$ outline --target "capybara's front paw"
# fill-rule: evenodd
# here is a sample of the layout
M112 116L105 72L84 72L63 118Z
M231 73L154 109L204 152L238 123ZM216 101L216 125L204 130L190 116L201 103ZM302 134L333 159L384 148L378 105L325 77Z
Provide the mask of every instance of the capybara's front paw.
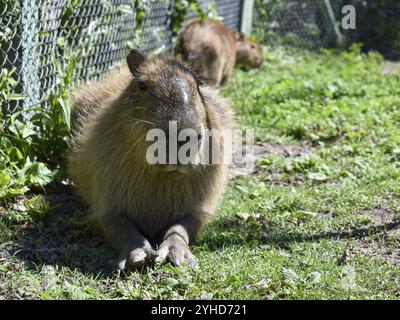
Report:
M188 246L181 236L175 234L172 234L165 239L160 246L157 252L157 256L155 260L156 263L162 262L166 257L174 266L181 266L185 264L192 268L195 268L197 264L197 260L195 256L191 253Z
M120 270L135 269L141 269L148 265L151 261L152 262L157 255L157 252L151 248L150 244L139 247L135 246L128 246L121 251L120 258L118 263L118 267Z

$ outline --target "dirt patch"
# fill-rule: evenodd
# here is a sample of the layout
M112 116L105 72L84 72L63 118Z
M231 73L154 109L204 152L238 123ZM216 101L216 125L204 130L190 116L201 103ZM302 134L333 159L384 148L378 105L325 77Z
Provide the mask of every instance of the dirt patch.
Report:
M285 144L273 141L267 141L269 142L259 143L250 146L246 145L241 149L235 145L234 160L243 159L240 162L236 161L231 165L231 174L233 177L239 175L254 175L258 173L259 169L258 165L260 160L270 155L275 155L290 161L297 158L313 154L315 151L310 144L304 141L297 145ZM241 151L242 156L239 155Z
M383 260L392 263L400 264L400 232L399 228L394 230L391 230L386 233L378 235L374 239L366 238L360 239L354 249L353 249L356 253L372 257L376 259Z
M400 74L400 62L396 62L386 61L381 64L381 71L382 75L387 76L395 74Z
M366 228L372 228L382 229L382 231L371 236L364 237L358 240L356 245L352 250L357 253L393 263L400 263L400 224L399 219L396 219L395 212L389 204L382 204L370 210L364 210L359 214L369 217L371 221L366 226Z
M393 222L394 220L394 213L389 205L385 204L376 207L371 210L366 210L361 212L362 215L369 217L372 221L368 224L371 226L375 226L382 225Z
M269 224L267 219L265 215L258 213L254 213L240 212L231 217L225 219L220 222L220 225L224 227L228 227L237 226L243 223L253 223L258 224L264 228L264 229L268 229L269 228Z

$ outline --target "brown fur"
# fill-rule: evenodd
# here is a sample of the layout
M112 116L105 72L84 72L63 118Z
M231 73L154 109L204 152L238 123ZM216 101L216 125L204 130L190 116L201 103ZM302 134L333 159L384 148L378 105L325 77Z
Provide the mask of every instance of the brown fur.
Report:
M168 256L171 261L179 265L190 253L187 249L187 244L195 238L197 232L215 210L225 185L227 177L227 169L224 164L213 166L198 165L193 167L185 174L178 174L165 171L162 167L148 164L144 156L150 143L145 141L145 135L150 128L162 126L158 119L175 118L181 112L172 79L184 79L191 87L191 105L197 115L192 119L198 119L205 128L220 130L232 128L232 112L228 102L212 89L204 86L197 87L196 79L175 60L165 57L155 57L144 62L128 61L131 72L126 68L112 72L105 80L87 85L79 92L74 104L75 124L70 143L71 147L69 158L69 174L82 198L89 204L92 216L98 221L110 243L120 251L122 264L122 270L129 261L134 266L143 266L154 253L148 244L169 239L175 239L170 246ZM139 82L145 83L147 92L143 92L138 88ZM180 255L172 252L176 248L186 251ZM179 238L185 242L179 247ZM137 257L142 255L146 256L141 260Z
M192 65L193 69L202 77L207 84L214 85L220 85L226 83L234 68L235 64L240 64L255 68L262 64L262 49L242 33L232 31L224 25L213 19L208 18L203 20L198 19L194 19L188 22L181 36L180 48L185 61Z

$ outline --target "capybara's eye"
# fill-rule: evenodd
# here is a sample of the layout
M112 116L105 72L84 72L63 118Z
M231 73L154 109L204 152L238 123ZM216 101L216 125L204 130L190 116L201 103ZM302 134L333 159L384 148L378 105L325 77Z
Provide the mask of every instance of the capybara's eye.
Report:
M136 84L138 84L138 88L142 91L146 91L148 88L146 84L144 82L140 81Z

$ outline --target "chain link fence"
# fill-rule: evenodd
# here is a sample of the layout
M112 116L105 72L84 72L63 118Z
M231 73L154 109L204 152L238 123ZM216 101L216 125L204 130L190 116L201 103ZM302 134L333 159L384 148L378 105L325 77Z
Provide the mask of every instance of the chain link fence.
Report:
M241 12L243 1L219 0L197 0L198 4L203 12L207 12L211 16L218 19L231 29L237 32L240 28L241 16ZM193 10L188 10L190 11L186 14L185 21L189 20L197 16L197 13Z
M253 28L258 39L261 39L270 44L285 44L302 47L313 50L323 47L328 47L335 44L337 35L333 25L339 21L340 13L340 0L334 0L328 1L331 7L333 16L329 16L326 6L327 1L321 0L256 0L254 11Z
M184 22L196 16L198 12L192 8L195 0L0 0L0 103L2 114L39 105L46 106L72 83L80 83L99 78L106 72L123 61L130 48L137 47L146 52L172 52L176 43L176 37ZM400 57L400 46L399 27L400 3L395 0L383 0L378 2L371 0L254 0L253 21L253 34L257 41L271 45L280 44L287 44L314 50L323 47L335 47L343 38L349 42L363 42L368 49L377 48L388 57ZM244 0L197 0L198 7L207 14L218 19L235 31L240 29ZM341 29L340 22L343 16L341 12L342 7L348 4L353 5L357 12L357 31ZM185 15L177 17L177 12L182 14L182 7Z
M175 43L175 36L173 31L175 0L2 0L0 4L0 89L3 96L0 100L3 114L40 105L45 106L71 83L80 83L99 78L106 72L123 61L130 48L137 47L146 52L171 52ZM235 30L239 29L242 0L201 0L197 2L203 10L219 16L224 23ZM194 17L198 14L193 10L187 10L184 21ZM189 5L189 1L181 1L181 5Z
M355 42L363 44L365 51L374 50L381 52L387 59L400 59L400 1L395 0L268 0L255 0L253 24L253 31L258 41L272 45L289 45L314 50L329 47L345 47ZM343 7L349 5L354 8L356 29L344 29L341 24L343 18L348 12L342 13Z

